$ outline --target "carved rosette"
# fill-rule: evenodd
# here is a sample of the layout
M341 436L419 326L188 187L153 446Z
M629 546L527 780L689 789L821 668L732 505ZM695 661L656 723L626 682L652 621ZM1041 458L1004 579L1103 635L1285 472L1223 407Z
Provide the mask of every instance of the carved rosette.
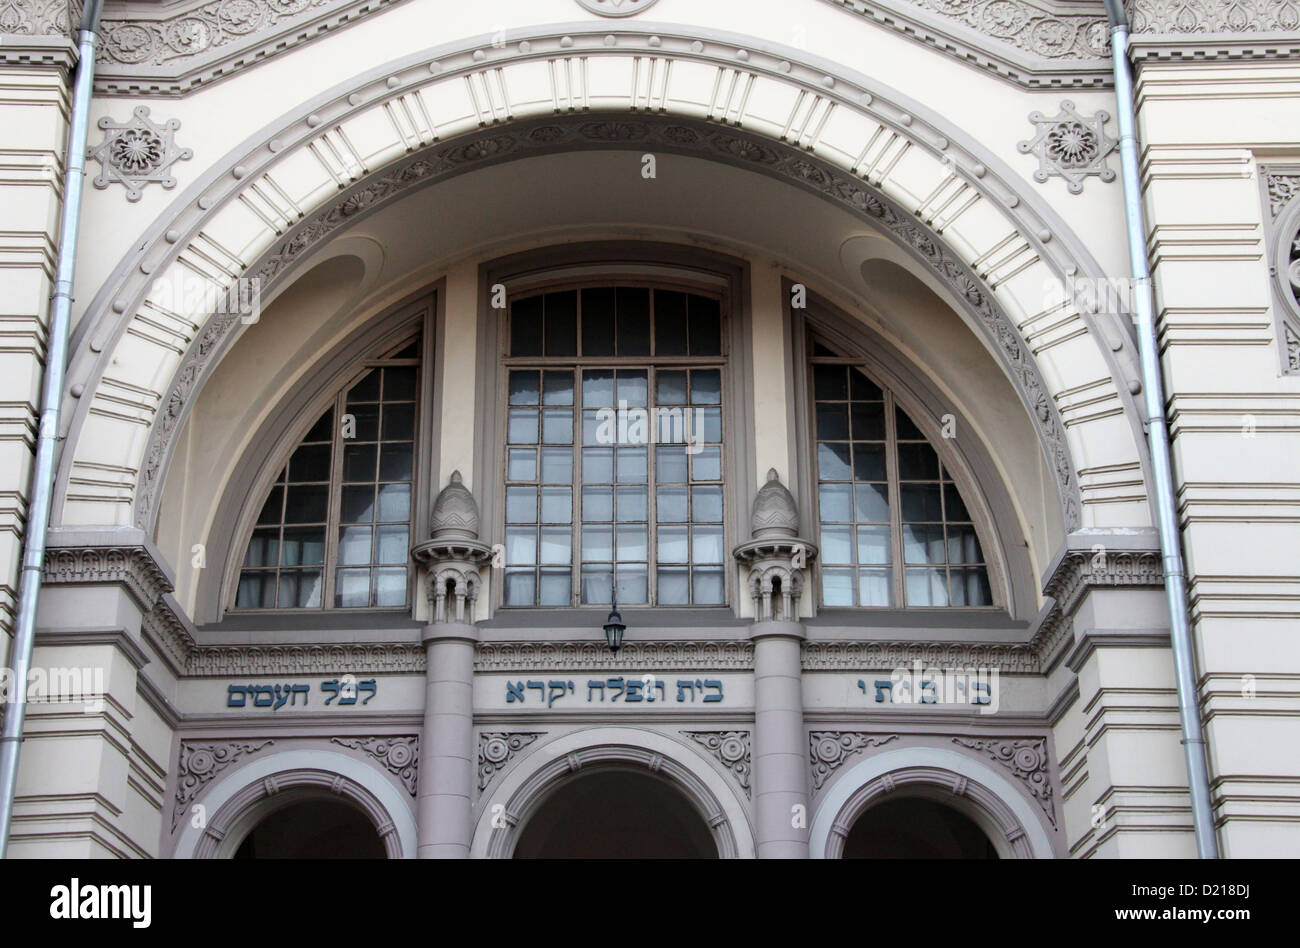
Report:
M724 731L685 731L681 732L703 747L729 770L744 791L747 798L751 797L750 775L751 771L751 732L747 730L728 730Z
M102 172L92 180L97 188L104 189L116 182L125 185L128 200L134 202L140 200L142 188L154 181L167 189L175 188L177 182L170 169L175 161L192 159L192 149L177 147L174 137L181 124L177 119L168 120L160 125L149 118L150 110L148 106L139 106L133 110L132 119L119 124L107 117L100 118L98 126L105 131L105 138L88 152L87 157L100 163Z
M485 732L479 734L478 751L478 788L480 792L486 789L497 773L504 769L508 763L519 751L533 743L545 732Z
M1054 829L1057 825L1046 740L1042 738L1032 739L981 739L953 737L952 741L962 746L982 752L1008 770L1023 783L1030 794L1040 804Z
M366 753L399 778L411 796L417 794L419 736L384 736L364 738L332 738L333 743Z
M1082 191L1086 176L1095 175L1105 182L1113 181L1117 174L1107 166L1107 158L1117 145L1116 141L1105 134L1104 127L1110 115L1101 109L1089 118L1078 113L1070 100L1064 100L1057 115L1049 117L1036 110L1029 115L1029 120L1035 127L1035 134L1031 139L1019 142L1017 148L1023 154L1035 154L1039 160L1039 168L1033 174L1035 181L1044 182L1054 175L1066 178L1069 193L1077 194Z
M897 739L897 735L876 735L850 731L821 731L810 733L810 757L814 789L820 789L830 775L850 757L860 753L868 748L881 746Z
M271 740L258 741L239 741L195 743L185 742L181 744L177 769L178 777L172 824L173 831L188 806L219 773L244 756L255 753L275 742Z

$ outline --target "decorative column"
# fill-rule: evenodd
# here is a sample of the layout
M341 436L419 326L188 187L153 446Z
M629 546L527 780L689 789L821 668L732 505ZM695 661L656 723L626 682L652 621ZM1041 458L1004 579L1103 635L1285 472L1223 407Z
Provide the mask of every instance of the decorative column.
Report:
M418 808L419 858L467 858L470 849L475 765L472 692L474 649L478 638L472 615L479 588L479 568L491 558L491 549L478 540L479 514L476 502L456 470L433 505L431 539L414 546L411 554L428 569L428 595L433 615L423 634L426 656L426 703L419 769Z
M733 554L746 573L755 614L750 636L755 648L755 724L753 762L755 819L758 858L808 858L808 765L801 681L801 644L805 633L797 611L803 584L802 568L815 557L816 547L798 537L798 515L794 500L773 468L755 498L751 516L752 540L737 547Z

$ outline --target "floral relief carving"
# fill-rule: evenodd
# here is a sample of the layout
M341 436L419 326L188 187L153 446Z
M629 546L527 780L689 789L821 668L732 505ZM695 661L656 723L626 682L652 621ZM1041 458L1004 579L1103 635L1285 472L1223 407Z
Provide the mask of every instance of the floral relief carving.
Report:
M1104 126L1111 116L1101 109L1090 119L1075 111L1073 102L1064 100L1057 115L1049 117L1038 111L1031 112L1028 120L1036 126L1036 133L1032 138L1018 143L1017 148L1023 154L1032 153L1039 158L1039 167L1033 174L1035 181L1044 182L1053 176L1065 177L1069 192L1076 194L1082 192L1084 179L1090 175L1098 175L1103 182L1113 181L1117 174L1107 166L1107 157L1116 148L1117 142L1105 134Z
M189 805L219 773L244 756L255 753L275 742L271 740L259 741L236 741L195 743L185 742L181 744L177 768L178 776L175 801L172 818L173 831Z
M485 732L479 734L478 751L478 788L481 793L487 787L498 772L504 769L508 763L519 751L535 742L544 732Z
M1133 33L1171 33L1176 34L1205 33L1293 32L1300 28L1300 5L1294 0L1171 0L1133 0L1128 4Z
M851 731L820 731L810 733L810 756L814 789L820 789L830 775L850 757L860 753L868 748L881 746L897 739L897 735L875 735Z
M97 125L106 132L101 143L89 151L88 157L101 163L101 173L92 180L96 187L103 189L117 181L126 187L128 201L140 200L142 188L149 183L157 182L167 189L175 188L177 182L170 169L176 161L192 159L192 149L176 147L174 137L181 124L179 120L172 119L160 124L151 121L149 106L139 106L133 112L131 120L119 124L107 117L101 118Z
M1008 770L1026 785L1027 789L1044 811L1053 827L1057 827L1046 740L1042 738L1032 739L983 739L952 737L953 742L984 754Z
M746 794L747 799L751 797L750 775L751 771L751 732L747 730L727 730L723 731L685 731L681 732L706 749L730 771Z
M363 738L332 738L333 743L366 753L399 778L411 796L415 796L417 791L419 740L418 736L376 737Z

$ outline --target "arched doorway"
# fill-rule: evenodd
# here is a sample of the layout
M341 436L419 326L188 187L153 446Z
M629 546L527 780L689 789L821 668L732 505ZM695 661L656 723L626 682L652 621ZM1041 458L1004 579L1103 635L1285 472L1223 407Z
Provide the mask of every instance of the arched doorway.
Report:
M907 858L932 859L998 859L998 854L991 841L976 823L958 811L933 800L909 797L887 800L866 810L853 824L844 842L842 858L869 858L884 859Z
M583 775L562 785L536 809L523 828L513 854L515 858L718 858L718 852L707 824L686 797L665 781L649 775L616 768Z
M308 797L278 808L258 821L243 839L234 854L234 859L265 859L288 858L311 859L386 859L385 847L370 819L356 806L336 800Z

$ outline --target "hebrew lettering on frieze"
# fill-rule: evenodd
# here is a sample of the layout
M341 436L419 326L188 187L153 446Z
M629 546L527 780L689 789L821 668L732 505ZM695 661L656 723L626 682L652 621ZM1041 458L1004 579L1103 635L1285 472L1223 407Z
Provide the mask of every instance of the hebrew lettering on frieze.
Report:
M227 707L245 707L247 696L246 687L232 684L228 686L228 694Z
M521 680L516 682L507 682L507 703L524 702L524 684Z

